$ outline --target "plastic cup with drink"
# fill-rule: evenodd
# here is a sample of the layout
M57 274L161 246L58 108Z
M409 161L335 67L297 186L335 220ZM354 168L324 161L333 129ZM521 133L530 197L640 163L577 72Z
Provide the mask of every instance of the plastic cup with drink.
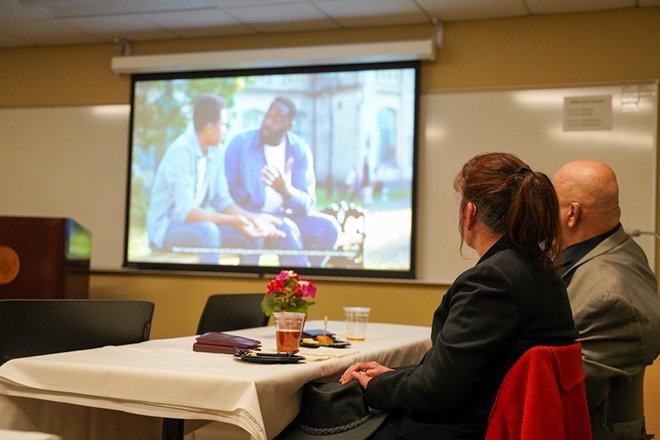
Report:
M360 341L365 340L366 336L369 313L371 309L368 307L344 307L343 309L345 314L346 330L346 336L348 340Z
M305 313L291 312L275 312L273 315L275 319L277 353L286 353L298 351L302 332L306 315Z

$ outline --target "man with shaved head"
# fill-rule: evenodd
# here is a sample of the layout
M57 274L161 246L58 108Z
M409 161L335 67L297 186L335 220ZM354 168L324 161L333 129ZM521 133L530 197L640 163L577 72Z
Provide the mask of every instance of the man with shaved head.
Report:
M617 406L621 401L632 402L625 394L633 396L639 389L645 367L653 362L660 352L660 298L657 294L657 282L644 253L637 243L624 231L620 221L617 180L614 171L606 164L596 161L575 161L566 164L558 170L553 179L560 206L560 218L564 251L560 272L566 284L577 330L582 347L587 393L593 436L594 440L609 439L647 439L643 417L633 420L619 420Z

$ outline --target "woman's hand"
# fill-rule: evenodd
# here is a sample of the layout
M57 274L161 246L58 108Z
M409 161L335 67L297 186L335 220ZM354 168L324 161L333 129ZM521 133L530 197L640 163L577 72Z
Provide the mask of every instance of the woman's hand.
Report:
M366 389L368 383L372 378L388 371L392 371L392 369L373 361L371 362L361 362L351 365L342 375L339 380L340 383L345 384L354 379L358 381L363 388Z

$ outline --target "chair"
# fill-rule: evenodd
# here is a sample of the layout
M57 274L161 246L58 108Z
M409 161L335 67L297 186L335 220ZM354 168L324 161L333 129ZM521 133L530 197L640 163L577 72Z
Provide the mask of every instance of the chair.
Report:
M264 294L258 293L253 294L217 294L209 296L200 317L197 330L197 334L201 334L212 331L221 332L245 328L264 326L268 325L268 317L261 311L260 304Z
M625 439L644 440L653 439L654 435L646 433L644 413L644 377L645 369L642 369L640 373L632 377L630 381L624 384L619 385L611 390L609 398L610 411L615 434L617 439Z
M500 387L490 415L486 436L486 440L588 440L592 439L586 396L580 343L573 344L559 347L541 346L534 347L525 352L507 373Z
M101 347L107 345L120 345L141 342L149 339L154 304L146 301L119 300L61 299L21 299L19 300L0 300L0 364L14 358Z

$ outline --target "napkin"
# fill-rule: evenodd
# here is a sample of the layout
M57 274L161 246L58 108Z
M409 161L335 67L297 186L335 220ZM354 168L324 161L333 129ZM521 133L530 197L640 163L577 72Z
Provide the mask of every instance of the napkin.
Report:
M340 358L352 355L359 353L359 350L355 349L342 349L321 347L312 349L306 348L301 348L299 353L305 357L305 362L313 362L325 360L332 358Z

